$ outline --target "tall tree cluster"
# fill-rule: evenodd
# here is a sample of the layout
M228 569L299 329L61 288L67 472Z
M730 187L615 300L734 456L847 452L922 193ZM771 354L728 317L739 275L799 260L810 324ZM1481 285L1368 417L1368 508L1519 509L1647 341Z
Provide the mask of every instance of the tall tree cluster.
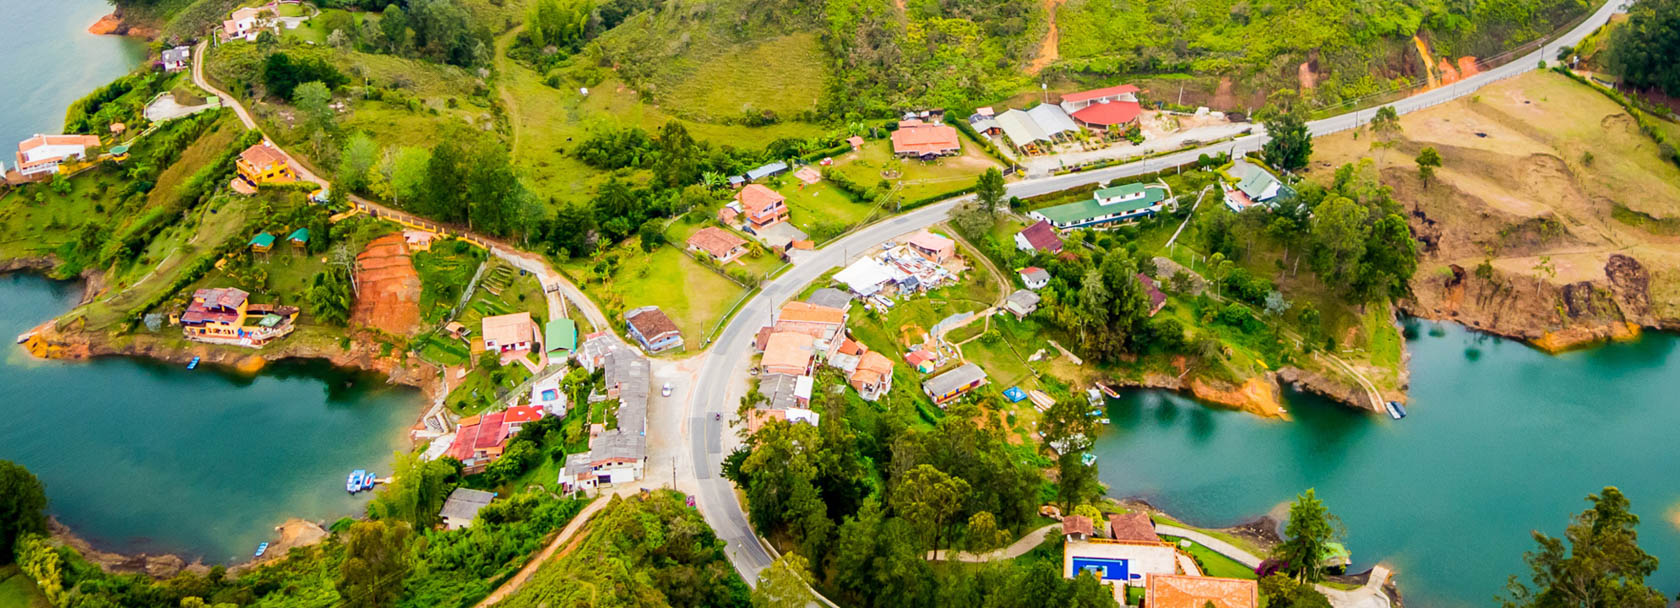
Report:
M1507 595L1500 600L1505 608L1603 607L1634 608L1662 608L1667 599L1644 581L1657 570L1658 560L1639 547L1636 527L1641 519L1631 511L1631 503L1619 489L1612 486L1587 497L1590 507L1572 517L1561 539L1536 531L1532 533L1538 547L1524 556L1532 572L1529 584L1522 583L1514 574L1507 584Z
M1612 32L1609 51L1611 68L1630 86L1638 88L1653 88L1671 96L1680 95L1680 53L1680 0L1644 0L1632 4L1627 21Z

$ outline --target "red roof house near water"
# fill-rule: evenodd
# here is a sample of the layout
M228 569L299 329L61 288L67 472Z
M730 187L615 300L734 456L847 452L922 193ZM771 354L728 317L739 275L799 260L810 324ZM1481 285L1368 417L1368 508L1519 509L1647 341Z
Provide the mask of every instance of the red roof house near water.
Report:
M448 455L469 466L486 465L500 456L509 433L506 423L506 412L495 412L478 416L470 416L460 420L455 439L449 450Z

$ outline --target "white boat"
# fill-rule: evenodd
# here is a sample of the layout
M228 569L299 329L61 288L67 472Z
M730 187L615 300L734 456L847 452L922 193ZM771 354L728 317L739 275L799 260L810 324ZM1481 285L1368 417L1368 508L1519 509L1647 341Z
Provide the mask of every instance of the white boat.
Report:
M346 487L347 491L353 494L363 489L364 478L367 477L365 470L355 470L348 476Z

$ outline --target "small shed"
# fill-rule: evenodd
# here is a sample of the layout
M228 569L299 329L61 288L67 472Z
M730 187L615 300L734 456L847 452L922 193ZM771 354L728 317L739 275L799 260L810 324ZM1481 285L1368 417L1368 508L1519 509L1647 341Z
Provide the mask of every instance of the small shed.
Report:
M463 488L456 488L446 500L439 514L442 522L448 530L454 530L470 526L479 511L490 503L496 495L492 492Z
M248 244L252 252L265 253L271 250L275 240L274 236L266 232L260 232L251 239Z
M310 231L306 228L298 228L289 235L287 239L294 247L301 248L306 246L310 236Z
M1003 396L1011 403L1017 403L1026 399L1027 395L1024 391L1017 386L1011 387L1003 392Z
M563 318L549 320L545 325L545 336L544 345L547 352L552 356L558 355L564 357L577 350L577 331L575 321Z
M846 140L854 152L859 151L864 144L864 140L862 137L853 135Z

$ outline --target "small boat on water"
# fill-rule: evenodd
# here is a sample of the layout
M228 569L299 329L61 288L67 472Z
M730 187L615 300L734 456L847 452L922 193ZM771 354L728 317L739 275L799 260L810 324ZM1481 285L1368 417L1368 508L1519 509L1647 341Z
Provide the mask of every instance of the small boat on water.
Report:
M194 370L200 361L200 357L194 356L190 361L186 368L186 369L190 370Z
M259 544L259 545L254 554L254 556L259 558L263 556L270 545L270 542L263 542Z
M377 477L371 472L364 475L363 482L361 486L361 490L373 490L377 481Z
M1097 458L1094 454L1088 452L1082 455L1081 460L1082 464L1086 466L1091 466L1096 462Z
M1403 405L1396 401L1389 401L1386 405L1387 413L1395 420L1399 420L1404 418L1407 416L1407 412Z
M355 470L348 477L346 487L347 491L353 494L363 489L364 478L368 476L365 470Z

